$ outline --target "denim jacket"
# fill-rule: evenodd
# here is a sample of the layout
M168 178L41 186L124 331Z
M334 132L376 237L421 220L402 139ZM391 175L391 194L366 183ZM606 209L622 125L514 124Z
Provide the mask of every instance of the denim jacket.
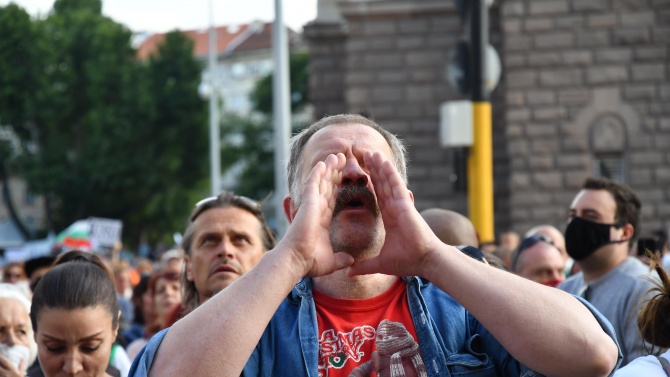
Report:
M408 300L422 356L429 376L489 377L494 376L539 376L539 374L520 364L502 346L477 320L449 295L427 281L417 277L405 277ZM319 345L317 337L317 320L312 292L311 279L303 277L282 303L271 320L242 372L242 376L318 377L318 367ZM154 336L134 360L129 376L147 376L157 350L167 329ZM606 333L616 342L614 332L609 322L587 302L579 299L585 306L590 309ZM620 351L617 366L623 357Z

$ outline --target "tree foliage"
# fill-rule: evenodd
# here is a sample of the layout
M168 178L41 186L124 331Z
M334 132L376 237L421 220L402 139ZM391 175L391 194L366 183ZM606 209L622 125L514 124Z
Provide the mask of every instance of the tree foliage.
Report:
M57 232L76 220L91 216L115 218L124 220L124 234L134 241L142 230L157 236L183 229L184 220L191 207L194 194L203 184L207 168L206 104L198 97L197 86L200 80L200 66L193 56L193 42L180 32L168 33L157 54L147 62L137 62L136 52L130 45L131 33L127 28L100 14L101 0L56 0L53 11L45 20L30 20L31 28L21 24L26 18L16 17L16 27L0 21L0 45L5 41L5 36L32 36L32 43L14 42L22 48L1 49L0 54L10 55L8 60L26 62L26 72L8 74L0 62L0 83L12 82L8 95L0 88L0 119L11 126L23 142L23 151L13 168L25 178L33 191L45 195L50 228ZM0 9L0 20L5 12L17 12L12 5ZM20 104L10 111L10 97ZM40 62L38 67L31 67L33 59ZM31 75L30 81L18 79Z
M234 190L245 195L257 198L263 198L274 189L274 136L272 119L273 107L273 74L268 74L256 83L250 97L256 116L243 117L232 114L225 114L222 123L222 132L224 136L222 144L222 166L224 170L236 167L241 168ZM289 55L291 107L294 114L303 110L309 102L309 73L308 69L309 55L303 51ZM299 128L303 125L295 125Z

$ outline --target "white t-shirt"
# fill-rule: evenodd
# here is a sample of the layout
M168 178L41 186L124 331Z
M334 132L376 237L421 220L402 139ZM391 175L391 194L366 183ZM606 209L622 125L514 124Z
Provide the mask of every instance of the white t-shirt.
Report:
M667 377L667 376L656 356L650 355L637 358L630 362L629 364L615 372L614 377ZM670 349L659 356L666 358L666 360L670 361Z

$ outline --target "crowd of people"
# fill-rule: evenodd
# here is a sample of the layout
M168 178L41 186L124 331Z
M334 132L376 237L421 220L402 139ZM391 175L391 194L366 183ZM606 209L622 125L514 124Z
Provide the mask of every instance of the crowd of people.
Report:
M541 223L521 235L512 231L501 232L498 243L481 243L469 218L447 209L431 208L418 213L407 180L406 148L402 140L371 120L357 115L336 115L319 120L292 138L287 171L289 194L282 203L290 225L282 240L276 240L257 201L227 191L196 203L179 247L165 252L155 264L104 259L97 253L75 251L4 266L0 291L0 376L313 376L434 376L449 375L488 376L664 376L668 367L670 340L670 280L662 267L667 251L667 237L656 232L656 244L639 243L641 202L629 187L603 178L588 178L566 209L566 231Z

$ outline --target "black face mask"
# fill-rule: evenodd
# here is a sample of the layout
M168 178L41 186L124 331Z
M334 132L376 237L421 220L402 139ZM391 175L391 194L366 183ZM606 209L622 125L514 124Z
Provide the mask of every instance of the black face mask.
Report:
M574 217L567 226L565 233L566 250L570 257L577 261L585 259L601 247L608 244L613 243L623 242L628 240L616 241L610 241L610 227L620 228L623 225L619 223L609 224L598 223L578 217Z

